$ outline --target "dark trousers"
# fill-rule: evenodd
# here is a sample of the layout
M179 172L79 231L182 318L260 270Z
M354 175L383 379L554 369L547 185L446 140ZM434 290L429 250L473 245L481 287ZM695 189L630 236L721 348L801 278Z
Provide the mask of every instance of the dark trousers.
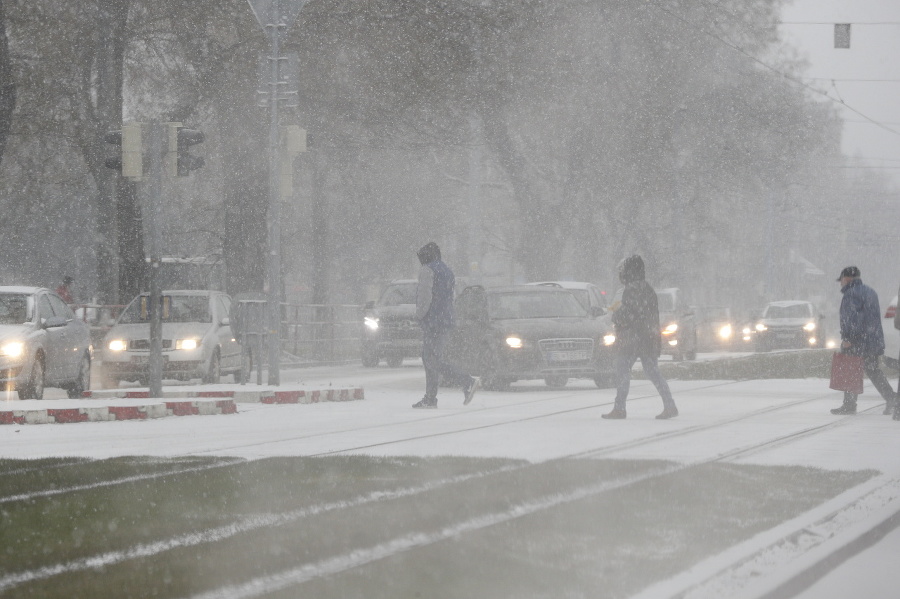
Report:
M436 399L439 385L442 376L447 383L461 386L465 388L471 385L474 379L469 375L463 372L444 360L444 352L453 329L445 328L430 329L426 328L423 331L423 345L422 358L426 376L426 386L425 399Z
M653 383L663 400L664 408L675 408L675 404L666 380L662 376L658 366L658 358L650 355L641 355L632 351L625 350L618 353L616 362L617 384L617 394L615 400L615 408L625 410L626 401L630 388L631 374L633 366L638 359L640 359L643 370L649 380Z
M864 371L886 402L891 403L896 400L896 396L891 386L886 377L879 367L879 356L864 356ZM844 394L844 404L853 405L855 406L857 402L857 394L846 392ZM900 386L897 391L900 392Z

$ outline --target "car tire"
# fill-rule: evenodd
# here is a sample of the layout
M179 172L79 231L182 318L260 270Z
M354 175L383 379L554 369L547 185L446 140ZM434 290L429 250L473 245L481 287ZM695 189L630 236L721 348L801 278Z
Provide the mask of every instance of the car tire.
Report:
M218 350L215 350L211 358L209 368L206 374L203 378L203 383L208 384L218 384L221 380L221 363Z
M549 376L544 378L544 382L548 387L557 388L561 388L565 387L568 382L568 377L562 376Z
M44 366L42 354L38 354L35 358L29 379L26 383L22 384L17 387L18 394L20 399L34 399L39 400L43 399L44 385Z
M376 351L369 349L363 348L361 354L361 358L362 366L368 368L372 368L377 367L380 361L379 357Z
M395 356L386 356L386 362L388 367L395 368L401 367L403 362L403 357L394 355Z
M68 397L73 399L83 397L84 392L90 388L91 363L89 357L86 353L82 358L77 376L74 382L66 388Z

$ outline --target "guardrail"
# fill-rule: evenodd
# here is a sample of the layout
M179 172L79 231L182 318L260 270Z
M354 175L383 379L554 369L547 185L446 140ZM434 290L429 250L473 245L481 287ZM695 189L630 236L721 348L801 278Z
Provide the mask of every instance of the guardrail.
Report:
M282 303L282 324L281 339L283 351L295 357L302 363L317 363L322 364L347 362L359 359L359 355L363 330L363 307L358 305L320 304L292 304Z

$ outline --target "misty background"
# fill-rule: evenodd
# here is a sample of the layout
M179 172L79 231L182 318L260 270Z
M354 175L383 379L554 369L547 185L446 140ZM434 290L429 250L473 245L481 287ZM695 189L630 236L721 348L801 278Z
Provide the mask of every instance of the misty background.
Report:
M643 254L655 287L684 287L695 305L729 305L741 314L778 299L807 299L830 311L841 299L834 279L842 267L854 263L882 296L897 289L900 191L884 171L857 168L842 153L838 107L802 84L805 61L779 38L780 0L608 0L310 0L289 29L285 51L298 53L299 107L282 111L282 125L298 124L309 132L309 150L293 160L293 194L281 209L284 300L291 303L361 304L390 279L415 276L415 250L433 239L458 275L490 283L559 279L585 280L616 289L615 265L627 254ZM163 198L163 256L220 256L226 267L227 292L261 291L265 284L266 212L268 200L268 113L257 105L258 69L269 44L245 0L0 0L0 283L56 286L65 274L75 276L78 299L122 304L142 289L144 277L143 221L137 186L102 164L116 151L102 137L126 121L179 121L206 134L206 142L193 148L207 163L189 177L167 180Z

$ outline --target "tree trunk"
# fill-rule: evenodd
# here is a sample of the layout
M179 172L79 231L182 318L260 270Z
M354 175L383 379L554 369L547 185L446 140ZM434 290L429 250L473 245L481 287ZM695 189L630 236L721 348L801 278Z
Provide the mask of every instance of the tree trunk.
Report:
M12 73L12 67L9 52L8 41L5 28L6 19L3 0L0 0L0 163L1 165L11 127L12 115L16 102L16 88Z

